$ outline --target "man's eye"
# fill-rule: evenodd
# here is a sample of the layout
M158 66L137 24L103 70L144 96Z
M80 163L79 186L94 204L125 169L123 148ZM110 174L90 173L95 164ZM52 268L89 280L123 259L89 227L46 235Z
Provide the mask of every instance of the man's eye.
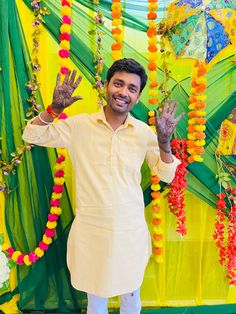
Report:
M134 93L136 92L136 89L131 87L130 90L133 94Z
M117 82L115 82L114 85L116 86L120 86L121 84Z

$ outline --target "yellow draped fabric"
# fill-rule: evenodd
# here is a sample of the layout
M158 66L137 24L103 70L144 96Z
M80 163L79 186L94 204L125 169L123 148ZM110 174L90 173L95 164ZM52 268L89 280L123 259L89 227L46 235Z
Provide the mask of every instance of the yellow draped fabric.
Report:
M223 122L221 125L219 137L219 144L217 149L217 153L220 155L227 155L236 154L236 124L227 119L223 121Z

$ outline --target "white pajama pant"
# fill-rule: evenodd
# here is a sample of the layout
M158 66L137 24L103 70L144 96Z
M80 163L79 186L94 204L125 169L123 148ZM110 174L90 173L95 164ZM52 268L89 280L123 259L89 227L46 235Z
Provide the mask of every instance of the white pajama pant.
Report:
M121 298L120 313L121 314L140 314L141 312L140 288L133 292L121 295L120 298ZM107 314L109 313L107 308L108 298L105 298L97 296L92 294L88 294L88 301L87 314Z

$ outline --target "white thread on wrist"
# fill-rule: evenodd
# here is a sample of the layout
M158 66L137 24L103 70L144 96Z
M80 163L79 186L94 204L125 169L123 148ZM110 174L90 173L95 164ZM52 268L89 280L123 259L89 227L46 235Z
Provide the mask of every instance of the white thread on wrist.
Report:
M44 120L41 116L42 112L40 112L38 116L39 120L46 125L48 125L52 124L52 122L48 122Z

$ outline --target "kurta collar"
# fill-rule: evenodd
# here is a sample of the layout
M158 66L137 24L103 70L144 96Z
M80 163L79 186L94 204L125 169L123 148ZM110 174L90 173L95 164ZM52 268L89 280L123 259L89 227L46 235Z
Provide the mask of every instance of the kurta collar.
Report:
M103 123L107 125L108 123L105 116L104 110L102 107L98 112L93 114L93 118L97 121L102 121ZM135 124L135 120L130 114L129 112L128 115L126 119L124 125L123 123L123 127L133 126L134 128Z

